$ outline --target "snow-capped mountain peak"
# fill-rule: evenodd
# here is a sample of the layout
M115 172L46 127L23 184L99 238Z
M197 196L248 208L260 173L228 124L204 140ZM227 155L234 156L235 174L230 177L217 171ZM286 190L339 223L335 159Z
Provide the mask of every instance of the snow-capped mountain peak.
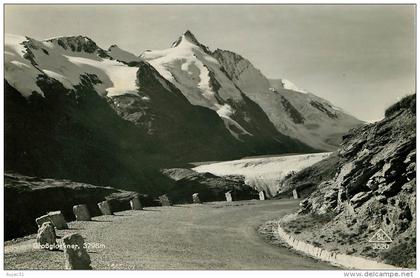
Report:
M183 34L173 43L171 47L177 47L184 43L189 43L197 46L201 46L201 45L194 35L191 33L192 32L188 30Z
M169 49L150 51L145 52L140 56L147 61L166 79L173 83L185 96L192 104L206 107L216 111L225 122L232 135L237 138L241 135L251 135L251 132L248 131L235 120L233 116L236 112L230 102L238 102L243 100L241 93L221 69L221 66L217 60L206 46L201 44L190 31L186 31Z
M210 49L206 46L200 43L191 31L188 30L180 36L173 44L172 42L171 48L187 48L185 49L199 48L206 53L206 54L211 55L211 53Z
M81 52L92 53L96 52L102 57L107 57L107 53L96 44L93 40L86 36L79 35L75 36L70 36L58 37L45 40L45 42L55 44L59 46L65 50L76 52Z
M97 46L95 42L84 36L62 37L45 40L43 41L25 37L6 34L5 39L5 76L7 81L14 87L25 97L29 97L35 92L44 97L43 91L38 87L38 80L43 76L47 76L61 82L64 87L71 89L80 84L85 76L89 76L98 81L94 85L96 90L100 95L107 96L112 96L124 94L136 94L138 87L136 83L136 73L138 69L134 67L130 67L123 63L112 59L107 52Z

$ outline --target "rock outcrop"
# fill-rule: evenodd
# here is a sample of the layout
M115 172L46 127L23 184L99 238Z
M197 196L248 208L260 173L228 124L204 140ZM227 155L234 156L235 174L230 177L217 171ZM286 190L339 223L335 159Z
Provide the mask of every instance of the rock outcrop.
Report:
M386 117L382 120L372 124L368 124L353 130L343 138L343 142L335 157L328 159L337 159L330 171L334 172L334 177L327 179L318 177L319 182L316 186L316 190L306 199L301 204L300 215L317 215L323 218L322 224L317 223L317 228L311 227L314 240L323 245L327 245L332 242L340 242L341 248L352 248L349 252L376 258L390 264L405 267L415 267L416 217L416 114L415 110L416 96L412 95L406 97L386 111ZM392 240L387 250L380 250L373 248L369 240L379 228L383 230Z

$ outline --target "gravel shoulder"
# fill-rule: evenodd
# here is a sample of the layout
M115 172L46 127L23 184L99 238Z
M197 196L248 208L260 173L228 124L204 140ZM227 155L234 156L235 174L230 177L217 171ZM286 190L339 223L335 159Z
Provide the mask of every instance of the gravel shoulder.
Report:
M122 211L113 216L99 216L88 222L69 222L70 229L58 231L59 236L75 232L80 233L90 246L88 250L94 269L237 269L333 269L333 266L300 255L284 247L271 244L267 234L261 236L258 232L259 226L271 219L279 218L296 210L298 202L293 200L276 200L260 201L253 200L229 203L219 202L184 205L169 207L148 207L141 211ZM52 251L34 250L32 246L35 241L34 236L29 236L23 239L5 242L5 269L11 270L36 269L64 269L64 255L62 251Z

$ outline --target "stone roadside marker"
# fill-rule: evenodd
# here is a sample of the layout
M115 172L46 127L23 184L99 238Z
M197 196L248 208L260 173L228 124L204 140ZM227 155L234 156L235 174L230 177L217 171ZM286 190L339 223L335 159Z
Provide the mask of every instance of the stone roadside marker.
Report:
M159 200L162 206L170 206L172 205L167 195L165 194L160 196L159 195Z
M48 215L45 215L41 216L35 219L36 222L39 229L41 227L43 223L47 222L51 222L50 217Z
M84 244L84 240L82 236L76 233L74 233L63 237L64 250L65 256L65 269L70 270L89 270L93 268L90 265L91 261L90 257L85 248Z
M49 212L48 215L50 218L52 223L55 227L57 229L68 229L68 226L66 221L61 211L52 211L54 212Z
M264 191L260 191L259 194L259 200L265 200L265 195Z
M132 210L142 210L143 208L140 201L138 197L137 196L135 197L134 198L130 200L130 206Z
M41 246L41 249L52 250L56 249L57 244L56 239L56 234L55 229L52 223L50 222L44 222L38 230L36 239L38 244Z
M201 201L199 197L199 193L194 193L192 196L193 203L201 203Z
M81 204L73 206L73 212L76 218L76 221L90 221L91 219L91 217L88 208L86 204Z
M35 220L39 228L40 227L41 227L43 223L47 222L51 222L52 225L57 229L68 229L68 226L66 221L61 211L52 211L54 212L50 212L46 215L36 218L36 220Z
M226 201L228 202L232 202L233 201L232 198L231 191L229 191L225 193Z
M293 192L293 198L295 199L299 199L299 195L296 189L294 189Z
M103 216L104 215L113 215L112 209L110 203L107 201L103 201L97 204Z

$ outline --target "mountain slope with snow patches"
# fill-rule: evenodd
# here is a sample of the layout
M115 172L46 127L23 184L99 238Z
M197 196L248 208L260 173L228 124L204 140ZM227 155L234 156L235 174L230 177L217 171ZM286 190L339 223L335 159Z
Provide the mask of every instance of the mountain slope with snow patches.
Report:
M168 49L144 52L141 56L157 69L161 75L174 84L187 98L192 104L206 107L216 111L225 122L231 133L238 139L242 140L248 136L252 136L260 132L255 130L255 126L262 123L256 123L254 115L249 112L249 104L252 103L266 118L267 122L280 134L299 140L315 149L324 150L333 150L338 146L342 135L352 128L362 124L362 122L336 108L332 104L297 86L287 79L277 80L269 80L245 58L233 52L218 49L212 53L207 47L200 43L191 32L187 31ZM248 105L244 105L246 101Z
M215 110L226 123L227 127L237 139L241 135L251 135L242 126L231 117L234 112L232 106L228 104L227 99L237 102L243 100L241 94L221 71L217 60L207 53L208 50L198 43L194 36L190 32L186 32L174 43L172 48L161 50L144 52L141 56L157 69L161 75L174 84L179 88L193 105L200 105Z
M114 44L108 48L108 52L109 56L118 61L128 64L139 62L142 60L137 56L127 51L120 48L116 45Z
M233 136L239 141L251 144L257 149L271 145L273 150L286 151L293 149L300 151L311 151L311 149L297 139L292 138L277 130L259 105L245 94L241 90L231 79L227 74L224 67L208 48L197 41L193 34L187 31L168 49L144 52L140 57L149 62L164 77L175 85L193 105L204 106L217 112Z
M298 138L303 142L316 149L329 150L335 150L340 143L342 135L352 128L361 125L361 121L343 112L342 110L335 107L329 102L303 89L301 89L291 82L285 79L275 80L269 80L245 58L233 52L224 50L217 49L213 54L219 61L234 84L247 96L261 107L279 132L294 138Z
M147 51L142 54L142 57L158 70L165 78L176 85L186 96L192 104L204 106L208 107L216 111L221 115L227 117L231 116L231 107L226 104L221 104L222 101L228 98L235 100L242 100L241 94L221 71L217 60L210 55L203 49L201 45L197 45L195 39L191 33L186 32L172 48L154 51Z
M71 89L82 81L81 77L85 74L95 75L99 82L95 83L95 88L100 95L108 96L112 96L129 93L135 94L137 90L136 77L137 68L133 67L128 67L124 64L115 60L112 60L106 52L98 47L93 41L86 37L81 36L56 38L43 41L39 41L25 37L6 34L5 43L5 77L9 84L14 87L26 97L30 96L34 92L43 95L42 91L37 84L37 77L40 75L46 75L57 80L67 88Z

